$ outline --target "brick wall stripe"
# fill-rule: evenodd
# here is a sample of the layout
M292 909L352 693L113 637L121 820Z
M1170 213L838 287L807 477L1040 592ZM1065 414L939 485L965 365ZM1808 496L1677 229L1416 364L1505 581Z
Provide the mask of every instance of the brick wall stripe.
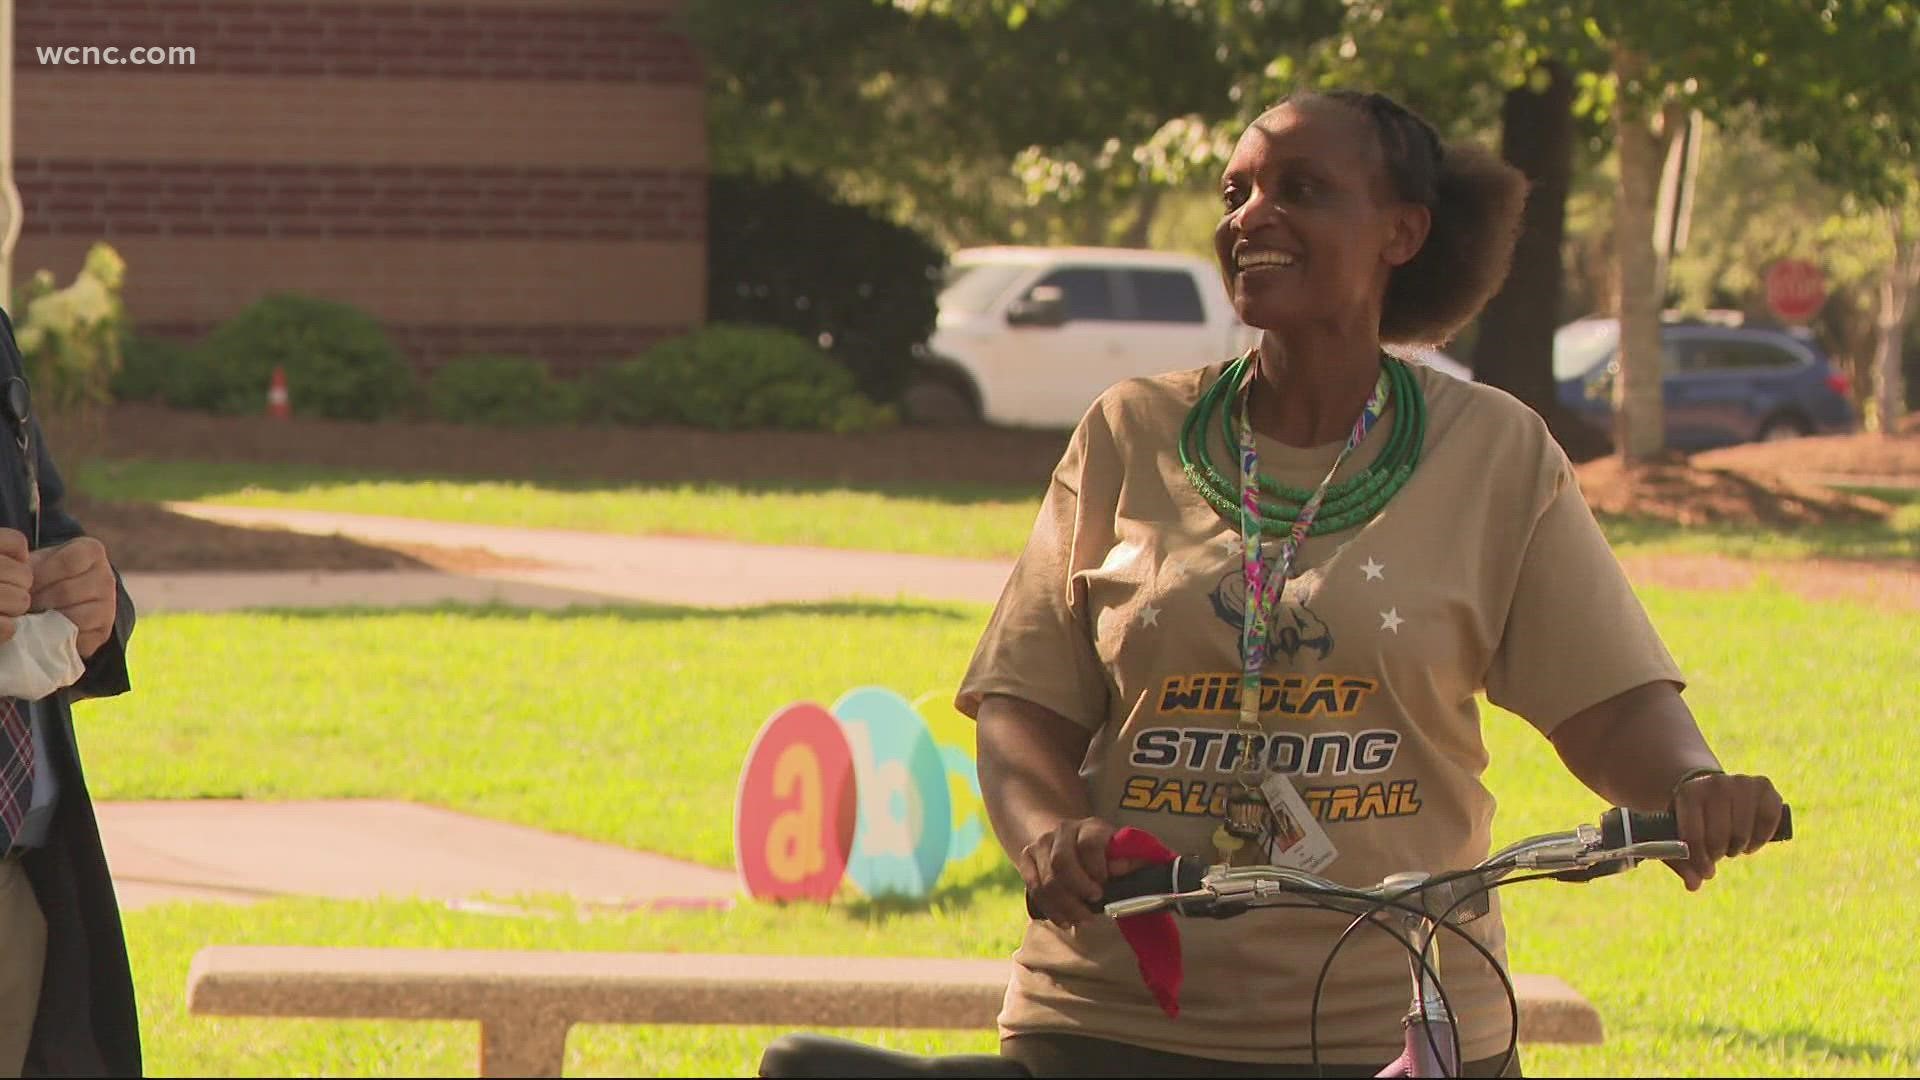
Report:
M516 167L473 167L333 164L265 165L240 162L154 162L25 157L16 160L15 174L24 207L23 236L114 237L132 235L383 238L464 241L501 239L696 242L705 239L706 176L695 170Z
M191 46L194 63L117 69L165 73L587 82L698 85L704 76L695 50L659 11L461 3L422 4L401 2L262 6L251 0L18 0L16 11L16 65L23 70L41 67L39 46L151 46Z
M149 68L36 68L16 72L15 147L19 155L85 160L104 154L141 161L233 161L304 166L316 160L466 167L537 162L613 168L702 168L707 160L705 99L701 88L571 83L530 84L459 80L338 79L315 77L263 79L193 73L157 75Z

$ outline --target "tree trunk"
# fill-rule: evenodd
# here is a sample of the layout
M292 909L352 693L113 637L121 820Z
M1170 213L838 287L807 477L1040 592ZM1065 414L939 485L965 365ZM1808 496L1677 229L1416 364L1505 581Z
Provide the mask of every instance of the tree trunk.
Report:
M1574 83L1566 67L1549 60L1540 66L1549 78L1547 88L1538 94L1525 85L1507 91L1502 109L1502 156L1529 179L1530 189L1510 273L1483 313L1470 364L1478 381L1506 390L1540 414L1570 457L1582 461L1609 453L1608 439L1558 405L1552 367L1553 340L1558 326L1564 282L1563 249L1566 209L1572 178L1575 136L1573 115Z
M1911 314L1911 294L1920 281L1920 236L1906 226L1906 220L1899 209L1888 212L1894 240L1895 257L1882 282L1872 369L1877 430L1884 434L1895 433L1905 412L1905 394L1902 347Z
M1151 232L1159 205L1162 189L1156 185L1146 184L1139 189L1135 197L1135 214L1119 240L1119 246L1144 249L1150 246Z
M1644 463L1662 457L1665 445L1660 298L1655 293L1656 260L1652 237L1657 183L1662 161L1660 141L1649 126L1649 114L1643 103L1644 88L1630 87L1644 72L1644 60L1628 50L1616 48L1614 74L1621 87L1614 104L1619 177L1615 208L1616 271L1620 311L1619 371L1612 391L1616 443L1628 464Z

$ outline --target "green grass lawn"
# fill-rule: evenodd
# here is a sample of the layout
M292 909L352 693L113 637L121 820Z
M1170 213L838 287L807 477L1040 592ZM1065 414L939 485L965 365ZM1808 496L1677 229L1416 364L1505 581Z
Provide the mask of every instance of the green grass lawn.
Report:
M722 613L673 609L559 615L464 610L146 617L135 639L133 696L81 705L78 720L98 798L401 796L725 865L734 779L751 734L774 707L878 682L910 694L952 687L986 611L976 606L833 605ZM1904 811L1915 736L1913 661L1920 617L1841 603L1811 604L1765 586L1734 593L1644 591L1671 647L1694 681L1688 697L1729 765L1773 775L1795 807L1797 839L1728 866L1698 895L1657 865L1579 887L1542 882L1507 892L1515 968L1566 977L1601 1009L1610 1039L1602 1048L1528 1047L1531 1075L1911 1075L1920 1065L1920 959L1904 917L1920 873ZM184 972L196 948L221 943L781 951L785 953L1006 956L1024 917L1008 871L984 850L920 912L861 905L606 917L552 907L553 919L462 914L429 904L282 900L247 908L179 904L128 916L152 1072L159 1074L445 1075L471 1072L476 1038L469 1025L194 1018L183 1013ZM569 1068L574 1074L747 1075L770 1031L741 1028L587 1027L573 1036ZM1595 818L1602 806L1568 777L1542 739L1515 718L1493 712L1487 719L1499 841ZM988 1033L859 1032L860 1037L913 1049L988 1050Z
M409 517L450 522L638 534L720 537L750 542L988 558L1017 556L1035 519L1041 488L943 486L878 489L784 484L764 487L717 484L640 485L568 484L365 475L305 467L185 463L126 462L83 466L76 486L95 498L142 501L202 501L234 506L284 508Z
M640 534L710 536L747 541L984 558L1014 558L1023 548L1037 509L1039 490L998 487L927 486L883 489L792 486L678 485L577 485L365 475L303 467L142 461L88 464L80 470L78 487L96 498L143 501L202 501L237 506L299 509L410 517L454 522ZM1603 523L1620 553L1713 552L1751 558L1788 559L1813 556L1920 559L1920 503L1910 503L1886 526L1842 526L1775 532L1721 528L1683 528L1646 520L1610 519Z
M553 613L465 608L376 612L348 609L241 615L157 615L141 619L131 653L135 696L88 705L87 732L104 747L90 763L90 785L98 798L278 798L406 796L494 817L719 865L731 864L731 809L740 765L755 729L774 711L798 699L829 705L847 690L878 681L913 699L932 690L953 693L986 613L948 606L842 603L723 611L663 607Z

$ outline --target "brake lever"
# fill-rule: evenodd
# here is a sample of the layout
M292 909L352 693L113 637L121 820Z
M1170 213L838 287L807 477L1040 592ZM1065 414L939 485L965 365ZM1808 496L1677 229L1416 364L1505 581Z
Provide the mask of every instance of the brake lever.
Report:
M1250 905L1207 889L1182 894L1128 898L1105 905L1103 910L1110 918L1119 919L1157 912L1171 908L1185 917L1223 919L1235 917L1251 909Z
M1686 860L1690 855L1690 847L1683 841L1650 841L1630 845L1626 847L1593 853L1581 857L1591 861L1590 865L1553 873L1548 875L1557 881L1582 882L1623 872L1646 860L1673 861Z

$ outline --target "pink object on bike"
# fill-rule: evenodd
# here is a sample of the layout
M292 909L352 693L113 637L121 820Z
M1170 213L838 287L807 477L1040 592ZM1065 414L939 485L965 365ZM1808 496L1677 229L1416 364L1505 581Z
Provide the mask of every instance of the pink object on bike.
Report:
M1171 911L1160 911L1118 919L1119 930L1134 952L1147 987L1167 1016L1177 1018L1179 1013L1178 996L1183 979L1183 967L1178 929ZM1107 850L1108 859L1138 859L1153 864L1171 864L1177 856L1150 833L1133 827L1122 827L1111 837Z

